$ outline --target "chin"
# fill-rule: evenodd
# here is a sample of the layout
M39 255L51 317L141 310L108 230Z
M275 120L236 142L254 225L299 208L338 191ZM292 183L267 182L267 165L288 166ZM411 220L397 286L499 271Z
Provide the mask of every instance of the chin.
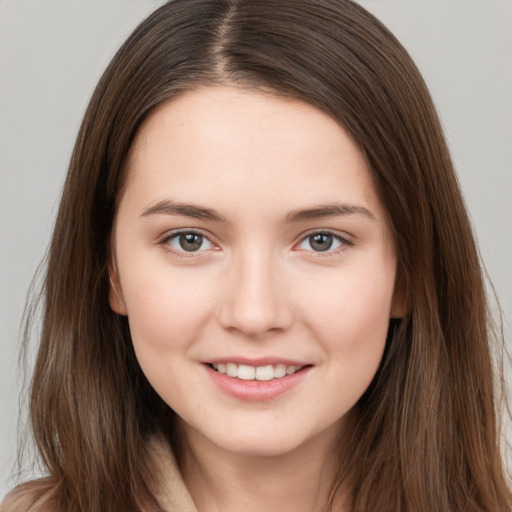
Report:
M218 447L227 452L241 456L256 458L278 457L287 455L298 449L303 443L298 440L294 440L289 437L285 440L281 438L274 438L270 436L260 436L256 439L251 438L239 439L230 439L223 443L219 443Z
M284 425L279 422L270 422L262 425L261 422L257 424L253 423L251 427L233 426L232 430L217 432L213 431L207 432L203 430L200 434L204 442L215 446L217 450L235 455L250 457L281 457L301 450L313 447L320 441L323 446L325 442L329 444L336 439L339 425L335 424L326 429L309 428L304 419L300 425L301 429L294 429L292 425Z

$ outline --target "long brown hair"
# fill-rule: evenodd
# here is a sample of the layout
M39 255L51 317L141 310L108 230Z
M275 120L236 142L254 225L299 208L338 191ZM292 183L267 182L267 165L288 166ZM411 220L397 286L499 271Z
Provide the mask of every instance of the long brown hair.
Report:
M398 258L399 278L407 306L406 318L391 324L385 356L373 383L358 403L355 429L344 447L331 499L342 482L350 483L352 512L465 512L510 510L512 501L500 454L499 403L493 368L491 327L480 263L470 225L438 118L423 80L404 48L380 22L351 0L175 0L165 4L139 25L115 56L95 90L78 135L62 197L51 245L44 288L44 322L31 393L31 422L36 443L49 477L22 486L16 494L41 494L40 507L58 511L159 510L148 460L148 439L164 431L172 443L173 413L149 386L135 358L126 319L115 314L108 305L108 271L110 235L129 149L140 125L154 108L184 91L205 85L222 84L264 89L305 101L328 113L346 129L366 157L377 192L388 214Z

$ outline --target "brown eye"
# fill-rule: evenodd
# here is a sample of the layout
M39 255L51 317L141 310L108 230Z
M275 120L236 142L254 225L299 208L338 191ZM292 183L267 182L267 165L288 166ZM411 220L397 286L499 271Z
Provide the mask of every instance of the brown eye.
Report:
M195 232L178 232L166 238L163 243L170 245L175 252L186 252L190 253L197 252L213 248L213 244L206 237L199 233Z
M189 252L197 251L201 246L203 242L203 236L195 233L186 233L179 236L179 243L181 248L186 251Z
M316 232L305 237L299 245L299 249L315 252L335 252L335 250L345 245L350 245L350 242L336 234L328 232Z
M327 251L332 247L333 243L333 237L331 234L317 233L309 237L309 243L312 249L316 251Z

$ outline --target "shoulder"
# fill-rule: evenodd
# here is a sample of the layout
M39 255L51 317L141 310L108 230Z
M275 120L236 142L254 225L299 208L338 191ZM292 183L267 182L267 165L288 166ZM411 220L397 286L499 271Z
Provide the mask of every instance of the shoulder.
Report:
M54 512L56 508L52 504L51 498L53 486L48 479L41 479L25 483L18 486L8 494L0 505L0 512Z

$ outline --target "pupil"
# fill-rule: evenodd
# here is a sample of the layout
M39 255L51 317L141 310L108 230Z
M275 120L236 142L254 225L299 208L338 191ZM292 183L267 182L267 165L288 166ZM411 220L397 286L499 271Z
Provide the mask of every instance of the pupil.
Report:
M323 234L315 234L310 237L310 243L312 248L317 251L325 251L331 248L333 241L332 235L327 234Z
M203 238L202 236L194 233L187 233L185 234L181 234L179 238L179 242L181 247L186 251L190 252L195 251L200 248L202 244Z

